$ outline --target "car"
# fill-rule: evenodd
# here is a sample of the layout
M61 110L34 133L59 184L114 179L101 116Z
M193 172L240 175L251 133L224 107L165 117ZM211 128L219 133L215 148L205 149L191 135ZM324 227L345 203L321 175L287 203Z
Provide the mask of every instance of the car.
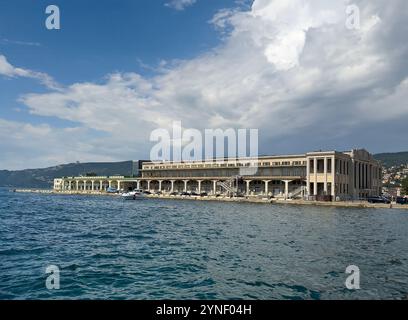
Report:
M377 196L379 197L370 197L366 200L370 203L377 203L390 204L391 202L392 201L387 198L382 196Z
M162 195L162 191L157 191L156 190L155 195Z
M176 192L172 192L168 195L172 196L176 196L180 193Z
M207 192L201 192L200 195L201 197L205 197L209 195L208 194Z
M191 196L198 196L200 195L195 192L191 192L190 195Z
M396 203L399 204L408 204L408 198L402 197L397 197L396 199Z
M191 195L187 192L180 192L180 194L178 195L183 196L189 196Z
M120 191L118 189L110 187L111 188L109 188L105 191L108 193L117 193Z
M147 191L143 191L143 193L147 195L151 195L152 193L151 192L146 190Z

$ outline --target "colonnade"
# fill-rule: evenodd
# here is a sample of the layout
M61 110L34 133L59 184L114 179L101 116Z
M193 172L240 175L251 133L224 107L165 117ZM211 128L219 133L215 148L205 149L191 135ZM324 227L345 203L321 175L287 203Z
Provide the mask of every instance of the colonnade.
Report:
M149 179L115 180L91 179L65 179L62 183L61 191L101 191L106 191L110 188L114 188L118 190L138 189L152 192L157 191L173 193L174 192L196 192L200 194L204 192L212 194L217 194L228 193L223 184L226 180L218 179L176 179L169 180L161 179ZM287 198L290 196L291 192L304 186L304 182L299 180L295 184L294 180L286 180L272 179L268 180L250 179L244 179L239 185L237 190L242 194L246 194L247 196L260 194L267 195L275 195L279 194ZM273 187L271 189L271 183L273 183Z

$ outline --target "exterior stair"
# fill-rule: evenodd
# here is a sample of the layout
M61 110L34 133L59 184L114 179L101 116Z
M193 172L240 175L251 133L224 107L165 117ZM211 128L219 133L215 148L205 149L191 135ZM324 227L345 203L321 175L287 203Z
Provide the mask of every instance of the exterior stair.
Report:
M231 179L225 181L221 181L216 184L219 186L220 186L228 192L233 194L237 192L237 188L233 186L235 185L234 184L235 178L231 178Z
M306 188L306 186L302 186L293 191L289 194L289 198L293 199L305 194Z

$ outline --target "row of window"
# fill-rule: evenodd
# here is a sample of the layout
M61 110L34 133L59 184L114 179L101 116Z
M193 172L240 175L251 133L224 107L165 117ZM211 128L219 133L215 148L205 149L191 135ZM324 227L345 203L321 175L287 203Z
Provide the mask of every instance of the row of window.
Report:
M170 170L165 170L143 171L143 177L231 177L243 175L238 168L230 168L232 169L222 168L224 169L206 170L182 170L178 171ZM306 176L306 168L304 167L258 167L256 171L248 173L250 176L254 176L267 177L271 176L304 177Z
M306 161L286 161L280 162L277 161L273 162L264 162L256 163L252 162L244 163L222 163L200 164L193 164L189 165L185 164L177 165L147 165L143 166L143 170L149 170L172 169L191 169L210 168L245 167L256 166L256 165L265 167L272 166L295 166L306 165Z

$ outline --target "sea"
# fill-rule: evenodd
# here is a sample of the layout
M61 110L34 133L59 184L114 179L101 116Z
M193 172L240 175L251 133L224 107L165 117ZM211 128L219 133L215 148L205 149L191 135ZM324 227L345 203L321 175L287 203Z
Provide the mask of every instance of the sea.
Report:
M352 208L240 203L209 201L151 199L136 201L124 201L120 197L15 193L2 187L0 191L0 299L217 299L306 300L357 299L408 299L408 210ZM355 285L351 289L347 282Z

